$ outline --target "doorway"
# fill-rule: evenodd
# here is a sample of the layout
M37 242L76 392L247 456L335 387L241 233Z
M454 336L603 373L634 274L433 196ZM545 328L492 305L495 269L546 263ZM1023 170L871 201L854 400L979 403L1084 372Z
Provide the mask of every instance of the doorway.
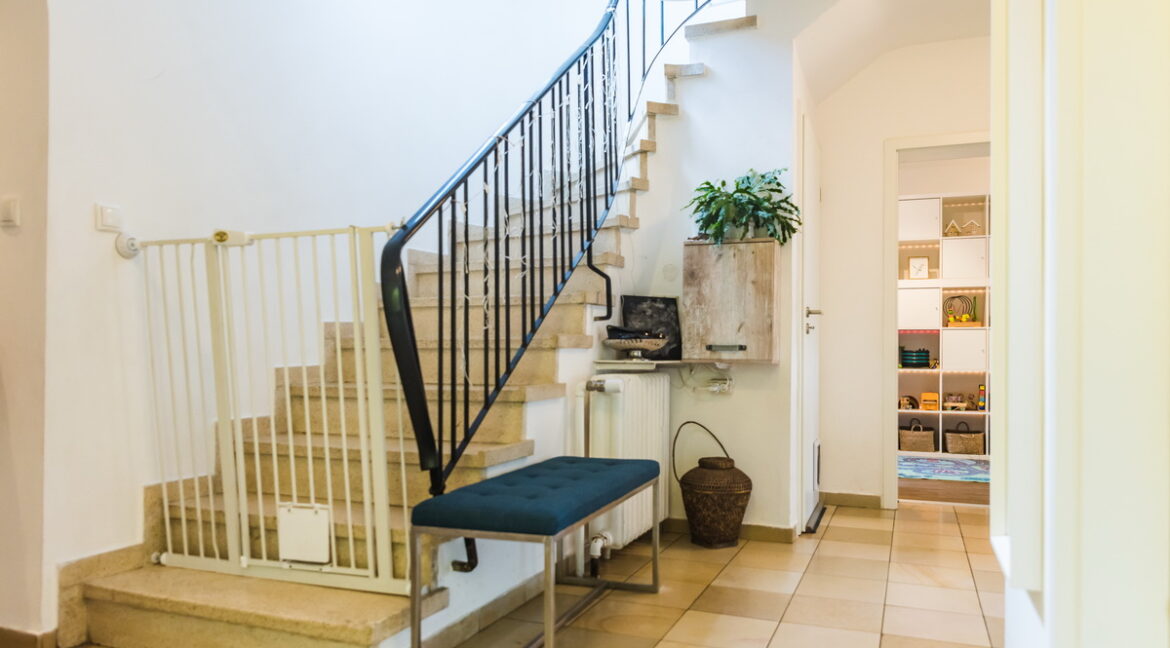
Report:
M925 138L891 144L887 153L887 245L888 299L893 312L886 338L892 350L887 387L892 390L887 491L882 498L988 505L990 482L991 379L988 352L994 317L990 307L990 242L990 148L985 136L955 136L932 142Z

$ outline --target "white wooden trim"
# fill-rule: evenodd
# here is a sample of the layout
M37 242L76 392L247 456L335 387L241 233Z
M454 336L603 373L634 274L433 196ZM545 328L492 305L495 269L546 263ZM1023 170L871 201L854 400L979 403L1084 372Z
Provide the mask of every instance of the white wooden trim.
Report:
M882 275L883 288L882 303L882 360L884 368L882 384L882 484L881 499L883 508L892 509L897 507L898 483L896 462L897 450L897 411L894 406L898 395L897 301L898 255L898 242L897 223L899 194L898 189L898 153L903 150L989 142L989 132L965 132L889 139L885 143L883 159L883 252Z

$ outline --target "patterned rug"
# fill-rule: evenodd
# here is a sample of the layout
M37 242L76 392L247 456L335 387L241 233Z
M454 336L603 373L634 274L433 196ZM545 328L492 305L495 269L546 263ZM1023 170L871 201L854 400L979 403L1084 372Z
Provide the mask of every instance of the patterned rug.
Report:
M986 483L990 481L989 470L989 462L984 460L916 457L907 456L898 456L898 474L900 478L915 479L927 479Z

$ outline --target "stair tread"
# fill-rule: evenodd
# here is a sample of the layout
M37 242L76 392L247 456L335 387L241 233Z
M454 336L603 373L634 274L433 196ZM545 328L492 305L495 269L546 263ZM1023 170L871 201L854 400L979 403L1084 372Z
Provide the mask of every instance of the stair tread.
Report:
M584 304L589 305L605 305L605 295L600 291L567 291L558 296L556 305ZM412 308L438 307L439 303L439 298L420 295L410 297L410 304ZM521 296L514 295L508 301L501 297L499 304L519 305L523 304ZM482 295L472 295L472 297L482 298ZM447 304L450 299L444 299L443 303Z
M485 468L532 456L535 450L535 440L528 439L516 442L475 442L469 443L458 464L458 468ZM304 433L296 432L292 445L297 456L305 456L307 448L311 445L315 457L323 456L326 440L318 435L314 435L310 444L306 442ZM405 439L405 457L408 466L417 467L418 457L417 447L413 439ZM401 459L396 438L387 444L388 461L396 463ZM289 445L286 434L277 433L276 445L278 454L286 456ZM345 450L352 459L359 459L361 455L360 445L356 441L346 444ZM258 432L260 451L271 451L271 437L264 432ZM329 441L330 456L341 457L344 448L336 438ZM244 440L246 454L251 455L254 440L251 432L247 431Z
M409 597L385 594L378 594L174 567L149 566L143 568L93 580L85 584L85 597L152 610L280 631L317 638L357 644L374 645L409 626ZM439 589L426 598L423 614L428 616L448 607L447 589Z
M566 394L566 385L562 383L539 383L531 384L504 385L495 402L527 402L545 400L562 397ZM301 395L307 386L309 396L320 395L322 388L321 383L314 382L310 376L310 381L307 385L297 382L291 383L289 387L292 394ZM325 395L334 395L339 393L339 387L344 387L348 398L351 392L356 399L356 385L326 381L324 387ZM472 383L471 394L471 402L482 401L482 388ZM396 384L387 382L382 386L387 398L393 398L397 388ZM440 386L434 383L426 383L428 399L439 390ZM449 393L452 389L447 385L442 385L443 393Z
M638 229L640 225L640 218L622 213L610 213L601 225L601 229L621 228L626 229ZM481 225L472 224L468 228L468 240L473 242L482 241L484 233L494 230L496 228L485 228ZM547 235L551 235L554 231L550 223L547 223L540 233ZM461 244L465 242L461 229L457 233L457 243ZM579 229L574 229L574 239L580 234ZM510 214L510 218L519 218L519 213ZM552 206L546 205L545 210L550 210ZM515 236L520 236L517 232Z
M436 252L412 252L409 267L413 273L434 273L438 271L450 271L450 262L449 257L444 258L445 263L439 264ZM623 256L615 252L601 252L594 255L594 265L606 265L620 268L625 267L625 260ZM543 262L538 261L528 266L538 268L554 268L562 262L552 259L551 249L546 249ZM480 272L484 270L483 260L469 262L471 272ZM521 265L519 260L513 260L510 265L509 269L514 272L519 270ZM461 257L456 258L456 272L462 271ZM501 263L500 270L504 269ZM488 271L493 269L489 266Z
M543 333L539 332L529 345L529 349L544 349L591 348L593 344L593 336L585 334ZM439 338L416 337L416 343L420 349L437 349L440 344ZM470 340L469 349L483 349L485 345L482 338L482 332L476 335L475 323L473 318L473 332ZM342 350L351 350L354 346L354 338L351 332L345 331L339 341ZM487 346L492 349L495 345L494 333L489 333L489 342ZM481 304L482 297L477 299L473 296L471 300L473 308ZM389 338L383 334L382 339L384 349L389 349ZM519 321L513 320L513 330L519 331ZM443 338L444 348L449 348L449 338ZM518 343L514 337L512 347L514 352ZM290 369L290 373L295 370Z
M686 25L684 32L687 39L712 35L742 29L755 29L758 25L757 15L750 15L740 17L695 24Z

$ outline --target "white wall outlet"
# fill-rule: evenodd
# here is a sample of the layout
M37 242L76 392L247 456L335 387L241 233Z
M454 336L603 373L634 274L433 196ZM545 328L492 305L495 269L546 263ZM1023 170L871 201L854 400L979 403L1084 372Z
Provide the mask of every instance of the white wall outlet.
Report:
M98 203L94 205L94 209L95 229L100 232L121 233L123 226L122 211L120 207L111 205L107 205Z
M16 228L21 226L21 211L19 198L11 196L0 198L0 227L7 228Z

